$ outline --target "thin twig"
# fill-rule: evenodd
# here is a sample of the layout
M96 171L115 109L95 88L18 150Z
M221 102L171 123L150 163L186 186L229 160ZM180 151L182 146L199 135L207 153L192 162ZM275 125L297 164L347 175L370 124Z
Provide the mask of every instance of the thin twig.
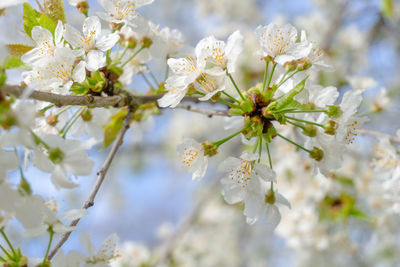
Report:
M93 206L95 198L105 178L107 172L120 146L122 145L124 136L130 126L130 122L132 118L134 112L133 108L129 108L127 113L124 119L124 123L122 128L117 137L107 157L101 168L97 173L97 179L95 184L88 198L81 209L87 209ZM67 240L72 232L68 232L63 235L61 239L49 254L48 259L50 261ZM81 219L77 219L71 222L70 227L76 226Z
M232 115L228 114L228 111L220 110L215 110L201 109L195 106L187 104L178 104L176 107L178 108L187 110L193 112L203 114L209 117L210 118L214 116L224 116L229 117Z
M327 32L325 33L324 37L321 42L321 46L323 50L328 51L331 47L333 43L335 37L338 30L342 24L345 17L345 12L347 8L349 1L350 0L345 0L338 8L338 9Z

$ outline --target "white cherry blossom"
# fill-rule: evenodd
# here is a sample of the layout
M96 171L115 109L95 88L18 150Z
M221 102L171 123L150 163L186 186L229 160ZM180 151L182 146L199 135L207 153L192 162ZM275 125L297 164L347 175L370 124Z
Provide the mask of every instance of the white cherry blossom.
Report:
M261 181L276 181L276 175L274 171L266 166L255 162L258 158L257 155L246 152L244 152L240 158L229 157L218 166L218 171L223 172L228 172L228 176L221 179L223 189L222 193L226 201L230 204L234 204L243 201L246 203L249 198L250 197L255 194L262 194L260 187Z
M87 66L86 66L89 71L94 71L106 65L106 58L102 51L106 51L110 49L118 42L119 38L118 32L112 33L105 31L101 29L101 24L99 18L95 16L92 16L85 19L82 29L82 34L79 31L67 24L65 26L65 30L63 35L66 41L75 49L82 49L87 54L86 58ZM101 50L100 52L97 49Z
M59 20L54 34L54 39L52 33L48 30L40 26L36 26L32 28L31 34L32 38L36 43L36 47L24 54L21 58L23 62L29 65L34 65L34 66L42 64L41 60L47 59L54 56L56 48L64 47L62 37L64 29L62 22Z
M184 166L188 171L192 173L192 180L198 179L199 180L204 177L208 164L208 157L204 155L204 147L193 139L189 138L185 138L182 144L179 145L177 149L180 155L181 160Z
M200 52L200 59L206 61L206 67L205 72L209 74L216 75L225 75L226 71L229 73L235 73L235 68L236 62L239 55L243 49L243 37L240 31L236 31L229 36L227 43L223 41L217 40L214 36L210 36L201 40L198 44Z
M136 10L140 7L146 5L150 4L155 0L98 0L99 4L103 7L106 12L99 13L99 16L103 19L109 22L118 23L122 23L126 24L130 20L131 20L137 16Z
M62 94L67 94L74 81L77 82L84 82L86 75L85 66L85 62L81 60L78 64L74 64L76 59L74 52L69 48L66 47L62 48L57 48L54 53L54 58L43 59L40 64L34 67L34 69L23 73L24 82L33 90L47 90Z
M274 61L283 66L285 63L305 57L311 52L312 46L308 41L297 42L297 30L293 26L289 24L285 24L284 26L279 26L276 24L272 23L266 26L258 26L255 32L262 49L256 52L257 55L261 57L272 57Z

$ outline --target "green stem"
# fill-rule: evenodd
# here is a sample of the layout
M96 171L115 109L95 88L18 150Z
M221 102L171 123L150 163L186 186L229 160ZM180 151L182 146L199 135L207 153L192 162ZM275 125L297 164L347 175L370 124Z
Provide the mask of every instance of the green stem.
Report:
M150 75L153 80L157 85L157 88L159 83L158 81L154 74L151 70L149 66L146 64L145 65L149 71Z
M5 230L1 230L1 234L7 243L11 250L14 256L16 256L16 253L11 243L7 237L4 231Z
M265 90L266 83L268 75L268 73L269 61L266 61L266 65L264 74L263 85L262 90Z
M240 103L240 102L229 94L224 91L222 91L223 94L235 102Z
M41 112L45 112L49 109L55 106L54 104L51 104L45 107L40 110Z
M121 65L121 69L122 68L127 64L138 54L145 48L143 46L135 52L130 58Z
M277 66L277 62L276 64L275 62L272 68L270 76L268 82L267 87L269 88L272 78L273 75L276 67Z
M1 245L0 244L0 248L8 258L13 259L15 258L6 251L8 250L4 250L6 249Z
M242 94L234 80L231 74L229 72L228 75L231 81L238 93L242 99L243 101L244 99L244 98Z
M302 129L305 130L306 128L302 125L289 121L287 122L292 125L293 125Z
M294 75L300 71L301 70L297 70L295 71L282 81L280 82L276 88L277 89L289 79L294 76Z
M142 71L141 73L140 73L146 83L147 83L150 88L152 88L156 89L158 87L154 87Z
M34 131L30 129L30 133L31 133L36 144L41 144L48 150L52 149L50 147L50 146L37 135L34 132Z
M7 261L2 257L0 255L0 261L2 261L4 263Z
M321 124L315 122L299 119L294 117L286 116L285 117L285 118L296 121L301 122L308 124L314 125L318 126L322 128L325 128L325 126Z
M270 154L269 145L267 141L266 144L266 148L268 155L269 164L271 169L273 169L272 164L272 159Z
M49 231L50 232L50 236L48 245L45 255L44 259L42 263L42 267L44 267L47 260L47 259L51 246L54 234L54 232L51 228Z
M240 106L232 103L225 100L220 97L218 100L218 101L227 105L230 107L233 107L241 109L240 108Z
M81 107L74 115L71 119L69 124L68 125L66 129L65 127L67 126L64 126L65 129L62 130L62 134L61 137L65 138L65 137L67 133L83 112L85 111L86 107Z
M303 150L309 153L311 153L313 152L309 150L300 145L289 139L285 137L278 133L277 135L288 142Z
M261 160L262 148L262 140L263 140L261 136L259 136L259 155L258 162L259 164Z
M62 109L54 115L56 116L54 117L58 118L58 116L59 116L70 108L71 108L71 106L67 106L63 108Z
M122 60L129 48L128 49L129 45L126 45L120 57L119 58L120 62Z
M257 139L255 144L254 145L253 149L253 153L255 153L258 147L259 141L259 136L257 136Z
M251 124L248 124L250 125L244 127L240 130L227 137L224 138L218 141L212 143L218 147L222 144L228 141L234 137L238 135L251 126Z
M320 113L324 112L325 113L329 111L327 110L296 110L292 111L285 112L287 113Z

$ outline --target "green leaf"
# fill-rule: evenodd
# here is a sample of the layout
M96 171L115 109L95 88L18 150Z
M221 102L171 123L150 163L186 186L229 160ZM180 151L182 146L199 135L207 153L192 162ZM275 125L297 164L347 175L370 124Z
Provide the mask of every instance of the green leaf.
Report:
M25 2L23 5L23 12L24 28L26 33L31 37L31 33L34 26L40 26L47 29L52 33L54 34L55 29L56 25L51 18L48 17L48 16L33 9L31 5Z
M104 131L104 139L103 148L105 148L109 146L116 138L118 134L122 128L124 120L124 118L127 114L127 110L126 109L122 109L117 113L111 117L110 123L104 126L103 125Z
M11 56L9 56L6 60L4 64L4 68L7 69L29 69L31 68L24 63L22 61L19 57Z
M52 20L56 25L58 22L58 20L60 20L64 23L66 23L65 13L64 6L64 1L62 0L44 0L43 5L44 3L44 9L47 16L52 19Z
M382 0L382 2L381 13L386 17L392 19L394 15L394 7L393 0Z

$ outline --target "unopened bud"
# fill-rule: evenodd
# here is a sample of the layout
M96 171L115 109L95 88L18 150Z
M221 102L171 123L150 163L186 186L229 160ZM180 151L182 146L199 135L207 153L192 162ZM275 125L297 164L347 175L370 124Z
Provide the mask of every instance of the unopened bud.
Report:
M80 13L85 14L83 15L88 16L89 6L87 1L82 1L78 3L76 7Z
M324 125L325 131L325 133L330 135L334 135L336 134L337 124L335 121L331 120L330 120Z
M276 202L276 198L274 192L275 191L270 190L265 196L265 203L271 204L272 205Z
M152 44L153 41L149 38L148 37L144 37L142 40L142 47L145 48L149 48Z
M331 118L339 118L342 113L342 112L339 106L335 105L327 105L328 111L325 113Z
M83 121L91 121L91 120L93 116L90 110L89 109L85 109L87 110L81 114L81 119L82 117Z
M210 141L206 141L202 143L202 145L204 149L204 155L211 157L217 154L218 152L218 146L215 144L210 142Z
M318 147L314 147L312 151L311 149L309 156L311 156L309 157L317 161L321 161L323 159L324 155L323 151L319 148Z
M311 125L306 125L302 132L305 136L314 137L317 135L317 128L315 126Z
M50 115L46 117L46 121L48 125L49 124L51 126L55 126L58 122L59 121L57 116L56 116L52 114L50 114Z

